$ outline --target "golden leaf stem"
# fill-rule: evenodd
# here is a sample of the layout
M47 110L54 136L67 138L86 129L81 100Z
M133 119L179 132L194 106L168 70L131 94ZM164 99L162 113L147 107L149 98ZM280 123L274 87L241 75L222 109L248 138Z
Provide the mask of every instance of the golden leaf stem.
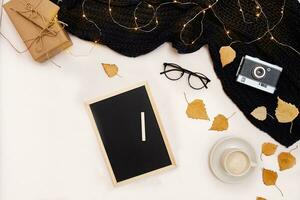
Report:
M282 190L275 184L275 186L281 194L282 197L284 197Z
M292 120L290 128L290 134L292 134L293 122Z
M187 103L188 105L189 103L189 102L187 98L186 93L184 91L184 96Z
M299 145L297 145L297 146L290 150L289 153L291 153L291 152L296 150L297 148L298 150Z
M235 115L237 113L235 112L231 114L228 118L229 119Z
M262 157L263 153L261 153L260 156L260 160L263 161Z
M274 121L274 118L271 114L267 113L268 116L271 117Z

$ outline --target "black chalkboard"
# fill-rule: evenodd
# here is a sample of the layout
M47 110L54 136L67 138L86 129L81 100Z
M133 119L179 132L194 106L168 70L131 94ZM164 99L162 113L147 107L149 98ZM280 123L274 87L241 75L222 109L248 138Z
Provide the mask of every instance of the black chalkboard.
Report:
M155 172L159 171L176 165L162 127L159 117L149 91L147 84L142 84L125 91L114 94L104 98L98 98L87 103L88 110L90 115L99 140L100 146L104 152L104 156L113 180L114 184Z

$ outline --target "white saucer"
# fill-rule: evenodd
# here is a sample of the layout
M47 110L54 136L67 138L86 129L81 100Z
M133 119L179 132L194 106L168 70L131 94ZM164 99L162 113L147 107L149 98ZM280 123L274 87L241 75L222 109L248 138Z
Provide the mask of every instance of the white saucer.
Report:
M215 176L220 180L226 183L238 183L240 182L246 178L254 171L255 167L252 167L249 172L245 175L241 177L235 177L230 175L224 170L222 165L221 162L222 155L224 151L225 150L229 148L239 148L246 152L250 157L252 162L257 163L257 157L255 151L251 145L246 141L240 138L236 137L226 137L217 141L215 145L213 147L210 153L209 161L210 167Z

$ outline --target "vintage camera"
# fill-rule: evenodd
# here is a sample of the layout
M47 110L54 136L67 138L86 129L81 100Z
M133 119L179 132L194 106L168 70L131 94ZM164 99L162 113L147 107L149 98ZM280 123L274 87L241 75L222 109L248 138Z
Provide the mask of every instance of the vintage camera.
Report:
M282 68L276 65L274 65L256 58L246 55L246 56L242 58L241 62L236 75L237 77L236 81L241 83L258 89L273 94L276 89L276 86L282 71Z

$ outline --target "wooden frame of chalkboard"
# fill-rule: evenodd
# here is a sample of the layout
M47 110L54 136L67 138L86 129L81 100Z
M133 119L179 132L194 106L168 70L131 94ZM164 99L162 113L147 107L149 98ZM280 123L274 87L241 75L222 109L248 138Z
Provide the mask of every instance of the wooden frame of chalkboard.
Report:
M168 141L159 115L148 85L146 82L145 82L111 94L103 97L98 97L88 101L85 104L96 136L107 167L109 171L114 186L125 183L150 175L156 174L167 170L176 166L175 160ZM114 132L107 131L107 134L113 134L111 135L105 135L103 125L100 121L95 119L95 116L98 120L100 115L105 118L105 113L100 114L95 111L95 105L101 108L101 104L97 105L97 103L102 102L106 100L108 103L111 98L115 102L113 98L121 95L135 91L136 90L146 90L146 100L141 100L149 103L144 104L148 107L152 107L145 109L153 112L153 118L152 122L154 126L149 127L156 127L157 131L154 132L157 143L148 145L148 149L141 151L138 149L134 149L135 152L147 152L150 147L155 148L153 156L149 156L149 152L145 154L145 157L138 157L134 162L142 160L146 157L152 157L152 160L145 160L141 163L135 164L130 166L130 161L124 163L124 167L115 167L117 162L111 162L117 160L115 151L119 151L119 154L126 151L122 150L122 152L115 146L124 146L124 144L117 144L109 143L109 141L121 141L125 140L115 139L116 135L116 131ZM139 173L144 170L144 173L138 174L133 170L136 165L143 167L143 162L147 165L154 165L156 161L158 167L153 169L154 166L146 166L147 169L138 169ZM124 174L124 170L130 171L131 176L125 178L117 174ZM140 143L132 145L132 141L129 142L133 149L142 144ZM110 104L102 105L102 111L109 109L104 107ZM129 149L129 152L133 152L132 149ZM103 130L99 131L99 126ZM158 151L160 147L163 151ZM126 148L132 148L125 145ZM151 128L149 132L153 132ZM149 126L146 122L146 127ZM131 105L124 105L127 107ZM146 120L149 113L147 113ZM126 102L129 102L127 98ZM160 160L159 155L162 159Z

